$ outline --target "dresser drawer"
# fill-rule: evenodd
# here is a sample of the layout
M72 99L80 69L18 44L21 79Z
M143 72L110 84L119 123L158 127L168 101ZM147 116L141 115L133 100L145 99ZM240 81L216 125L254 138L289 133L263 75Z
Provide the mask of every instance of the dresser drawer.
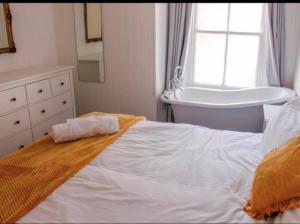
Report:
M18 111L5 116L0 117L0 139L10 136L23 130L30 127L29 113L27 107L26 109L20 110Z
M67 109L72 107L72 101L71 92L68 92L60 96L54 98L53 101L53 102L55 113L57 113L61 111L67 110Z
M65 94L54 98L52 98L41 103L30 106L30 113L31 123L36 124L51 117L52 116L66 110L72 106L71 92L69 92Z
M73 113L72 109L71 109L57 116L56 116L33 128L33 134L34 140L36 140L50 133L52 126L59 123L63 123L67 120L65 119L73 118Z
M21 86L15 88L3 91L0 92L0 114L3 114L13 110L21 107L27 105L27 101L26 96L25 86Z
M53 115L54 115L55 107L54 109L53 99L52 99L30 106L29 111L30 109L30 115L31 121L34 125L35 124L41 121L45 120Z
M28 101L30 104L44 100L51 97L50 86L49 80L47 79L48 80L44 80L36 82L26 85L26 91L27 93Z
M70 89L70 81L69 72L66 72L62 74L50 79L51 84L52 94L55 96L66 91L66 90Z
M1 141L0 146L0 156L2 156L13 152L24 147L25 146L31 143L32 143L32 137L31 130L29 129L27 130L22 132L12 137Z

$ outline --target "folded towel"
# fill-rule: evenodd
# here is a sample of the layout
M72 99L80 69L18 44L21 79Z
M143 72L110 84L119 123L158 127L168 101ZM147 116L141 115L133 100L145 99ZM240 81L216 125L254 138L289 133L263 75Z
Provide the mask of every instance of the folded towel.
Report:
M118 118L114 116L88 116L90 117L80 118L68 119L66 123L56 125L52 126L52 130L54 142L57 143L72 141L81 138L91 137L100 134L111 134L115 133L119 131L119 125Z
M73 124L75 123L80 124L85 122L92 123L96 125L95 129L96 129L97 134L111 134L115 133L119 131L119 124L118 119L116 116L110 115L97 116L93 115L94 116L83 117L85 118L79 118L67 119L67 123L71 123Z
M52 135L55 143L58 143L72 141L80 138L91 137L97 135L95 125L89 122L79 122L77 123L65 123L59 124L52 126Z

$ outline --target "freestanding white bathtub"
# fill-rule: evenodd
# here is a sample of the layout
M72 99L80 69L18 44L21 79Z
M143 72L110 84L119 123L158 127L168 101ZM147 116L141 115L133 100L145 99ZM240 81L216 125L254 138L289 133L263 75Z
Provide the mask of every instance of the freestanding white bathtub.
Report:
M185 87L183 91L179 90L176 90L176 100L173 93L170 96L162 95L161 98L163 102L170 104L174 112L175 120L176 123L189 123L204 126L211 128L225 130L256 132L262 132L263 120L264 120L263 109L263 104L282 104L294 96L295 96L295 92L291 89L279 87L265 87L241 89L227 90L210 89L194 87Z

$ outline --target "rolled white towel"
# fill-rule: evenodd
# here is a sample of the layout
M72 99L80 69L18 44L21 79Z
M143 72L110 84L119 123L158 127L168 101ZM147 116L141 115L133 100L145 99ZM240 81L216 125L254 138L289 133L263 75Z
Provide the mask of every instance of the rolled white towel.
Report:
M91 137L100 134L110 134L115 133L119 131L119 123L117 117L113 116L88 116L90 117L80 118L68 119L66 123L56 125L52 126L52 130L54 142L57 143L72 141L81 138Z
M72 124L76 123L79 124L85 122L90 122L96 125L95 129L96 129L97 134L110 134L115 133L119 131L119 124L118 119L116 116L108 115L99 115L97 116L93 115L91 116L86 117L82 118L79 118L67 119L67 123L72 123Z
M75 123L80 122L84 120L88 120L89 121L93 120L96 116L94 115L89 116L80 118L74 118L68 119L67 118L66 123Z

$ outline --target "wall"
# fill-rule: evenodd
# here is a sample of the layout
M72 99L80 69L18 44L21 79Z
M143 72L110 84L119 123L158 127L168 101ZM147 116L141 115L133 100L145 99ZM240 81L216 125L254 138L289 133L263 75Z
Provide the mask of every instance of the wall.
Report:
M286 87L291 87L293 86L294 76L296 72L298 53L298 49L300 37L300 4L298 3L286 3L286 42L285 63L285 79L284 83Z
M167 12L168 8L166 3L156 3L155 6L155 64L155 70L156 68L155 77L155 85L156 91L155 91L157 110L157 120L162 121L166 121L166 105L161 101L160 97L164 90L165 78L166 69L167 53L166 48L167 50L167 26L168 16Z
M150 119L156 119L155 74L155 31L154 33L155 21L154 4L103 4L102 12L103 20L103 28L105 72L106 79L105 83L96 83L78 82L78 78L77 69L74 74L74 78L76 91L77 109L79 114L97 110L106 112L125 113L145 115ZM54 4L57 39L58 57L59 63L68 64L75 64L77 67L75 45L74 14L72 4Z
M300 44L298 47L298 54L296 59L295 68L295 72L293 85L294 89L299 97L300 95Z
M56 38L54 24L54 18L52 4L36 4L38 3L30 4L10 3L10 7L12 16L13 35L17 51L16 53L10 53L0 54L0 72L42 64L53 64L57 63Z
M78 85L79 85L78 79L77 60L76 42L75 33L75 29L74 14L73 10L72 3L62 3L60 4L53 4L54 13L54 17L56 36L56 45L58 56L58 63L65 65L73 65L76 67L73 70L74 87L75 101L77 115L82 114L79 111L79 102L78 100L80 96L79 89Z

